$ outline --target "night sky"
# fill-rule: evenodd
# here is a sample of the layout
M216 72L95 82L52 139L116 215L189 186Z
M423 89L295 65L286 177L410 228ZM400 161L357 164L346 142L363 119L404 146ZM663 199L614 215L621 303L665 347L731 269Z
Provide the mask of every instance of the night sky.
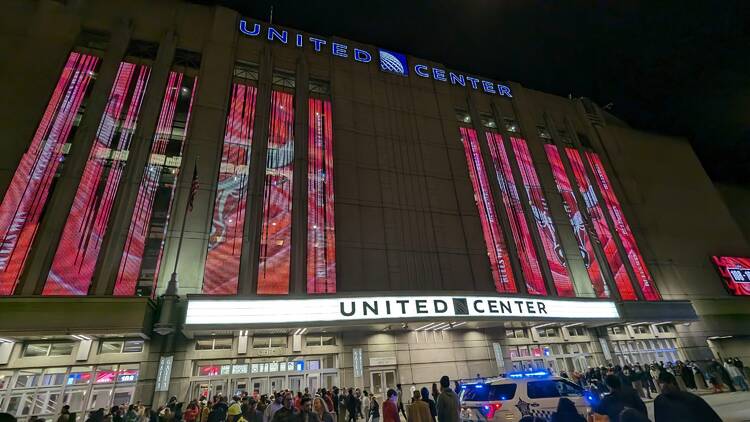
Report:
M274 5L273 23L327 36L334 35L444 63L447 67L496 79L516 81L527 87L563 96L590 97L602 107L612 102L611 112L639 129L688 138L709 174L717 182L750 184L750 18L750 1L699 1L683 0L620 1L514 0L412 1L408 0L376 1L342 1L196 0L197 3L220 4L238 11L245 16L268 21L270 6Z

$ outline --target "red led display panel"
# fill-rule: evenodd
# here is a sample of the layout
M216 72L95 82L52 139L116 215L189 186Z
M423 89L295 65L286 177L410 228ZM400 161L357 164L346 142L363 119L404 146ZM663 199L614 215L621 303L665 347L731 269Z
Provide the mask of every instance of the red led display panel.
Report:
M126 161L141 104L151 70L146 66L122 62L119 68L102 117L67 220L43 291L43 295L86 295L90 284Z
M586 156L593 170L600 190L610 215L614 223L616 231L621 241L626 253L628 259L636 275L645 299L651 301L660 300L661 297L645 264L645 262L640 252L631 229L626 219L623 211L605 171L600 157L594 152L587 151Z
M580 192L584 200L587 211L596 234L614 278L619 294L623 300L638 300L624 264L618 252L615 240L609 228L591 182L585 171L583 162L578 150L571 148L566 148L566 154L568 158Z
M308 213L307 230L308 234L307 255L307 293L336 293L335 229L334 218L333 158L333 148L331 104L329 100L309 98L308 153Z
M546 199L542 190L526 141L520 138L510 137L511 143L520 171L521 177L529 202L550 270L555 287L559 296L566 297L572 297L576 295L568 272L563 250L550 214Z
M718 256L713 256L712 260L725 282L728 289L733 295L744 296L750 296L750 258Z
M291 229L294 152L294 123L293 94L273 90L271 100L270 128L268 140L263 198L263 209L257 290L257 294L289 294L289 287L291 244Z
M552 170L557 189L561 196L563 201L563 205L573 230L583 262L596 297L603 298L609 297L609 291L603 275L602 270L596 257L591 239L582 214L575 197L572 185L565 171L564 166L559 151L555 145L551 144L545 144L545 151Z
M94 56L73 52L69 56L46 108L29 146L21 158L0 206L0 295L11 295L14 291L32 244L45 206L52 190L53 181L63 159L65 143L69 141L77 114L83 110L81 106L90 91L91 82L101 60Z
M147 164L140 182L134 210L119 267L113 295L135 295L139 279L151 279L153 294L162 256L163 244L169 221L168 217L171 210L185 137L190 119L190 113L196 85L196 79L174 71L169 75ZM183 110L187 111L184 119L176 118ZM143 265L145 252L149 261ZM160 216L153 219L155 213Z
M203 294L237 294L245 215L247 203L247 189L256 103L257 88L253 86L235 83L232 88L231 102L227 119L215 201L203 282Z
M496 178L500 188L505 209L508 216L511 230L517 248L519 262L524 276L529 294L538 295L547 295L547 290L534 246L530 230L525 217L519 194L516 187L509 159L500 134L488 131L486 135L495 171Z
M477 206L482 227L496 290L501 293L513 293L517 291L506 246L495 211L493 198L490 190L490 186L481 153L476 131L472 129L461 127L460 131L469 170L469 175L473 186L475 201Z

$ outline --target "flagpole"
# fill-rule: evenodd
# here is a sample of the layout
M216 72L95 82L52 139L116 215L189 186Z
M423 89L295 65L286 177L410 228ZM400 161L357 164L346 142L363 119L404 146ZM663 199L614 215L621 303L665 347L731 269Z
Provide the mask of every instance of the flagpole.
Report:
M194 191L194 186L196 182L197 170L197 162L198 158L196 156L196 162L194 165L194 169L193 178L191 179L190 192L190 196L186 204L181 225L174 265L168 285L164 295L177 296L178 288L177 271L182 247L187 217L192 207Z

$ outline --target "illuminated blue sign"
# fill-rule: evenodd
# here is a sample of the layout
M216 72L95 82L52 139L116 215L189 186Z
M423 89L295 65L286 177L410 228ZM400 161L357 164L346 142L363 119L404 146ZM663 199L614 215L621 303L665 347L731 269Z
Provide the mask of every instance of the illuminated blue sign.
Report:
M408 76L408 68L406 56L403 54L381 49L379 51L380 67L382 71L397 74L403 76Z
M248 37L263 38L271 42L277 42L287 45L293 45L298 48L303 48L305 44L311 45L314 51L318 53L326 51L335 56L342 58L347 58L362 63L372 62L373 54L365 49L351 47L346 44L331 41L299 33L290 33L290 31L269 26L264 29L260 23L251 23L242 18L239 23L239 31ZM491 81L419 63L415 63L411 68L418 77L425 78L482 91L486 93L512 98L512 93L508 86ZM378 53L379 65L382 71L403 76L409 76L409 68L405 54L379 49Z

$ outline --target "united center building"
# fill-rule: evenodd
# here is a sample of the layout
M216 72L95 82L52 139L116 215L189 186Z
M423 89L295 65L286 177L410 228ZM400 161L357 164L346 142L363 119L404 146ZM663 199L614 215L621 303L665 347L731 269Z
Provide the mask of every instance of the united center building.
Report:
M66 403L77 412L138 400L157 404L174 394L182 400L209 394L357 385L379 394L396 384L423 386L446 374L453 378L488 376L528 367L572 371L600 365L748 356L750 272L750 248L686 140L637 131L585 98L564 98L455 69L401 52L254 20L229 9L182 2L12 0L2 18L4 100L0 104L3 141L0 168L0 409L21 417L53 415Z

